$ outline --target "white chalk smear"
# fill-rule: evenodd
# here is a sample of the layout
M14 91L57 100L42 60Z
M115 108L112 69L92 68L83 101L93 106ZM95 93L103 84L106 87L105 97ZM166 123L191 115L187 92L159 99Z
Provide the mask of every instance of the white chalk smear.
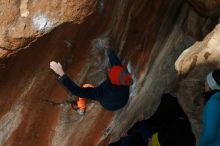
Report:
M24 102L23 104L24 98L31 90L33 86L36 81L37 77L33 77L27 84L28 86L21 94L18 98L18 99L8 112L0 118L0 144L1 146L4 145L4 144L12 134L18 127L22 121L23 120L22 111L24 107Z
M22 112L23 106L21 104L17 104L19 105L16 105L7 113L0 119L0 145L4 145L4 144L8 139L14 131L20 124L22 120L22 115L21 110Z
M49 20L48 16L44 15L46 14L39 13L33 17L33 23L35 27L36 27L38 31L40 31L51 28L53 26L53 22Z
M127 65L128 72L131 73L133 81L133 83L130 87L130 95L128 96L133 97L137 95L137 77L136 77L134 69L130 61L129 61Z

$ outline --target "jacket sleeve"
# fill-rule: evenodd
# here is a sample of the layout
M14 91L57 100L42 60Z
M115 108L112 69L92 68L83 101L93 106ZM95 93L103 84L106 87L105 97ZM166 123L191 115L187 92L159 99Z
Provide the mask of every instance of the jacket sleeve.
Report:
M98 88L82 88L80 87L65 74L66 75L62 75L64 76L58 78L59 82L64 85L64 87L68 90L74 95L85 98L94 99L98 100L101 96L102 98L102 92L101 88L97 87Z
M114 49L109 48L107 49L107 53L109 60L109 61L111 65L111 67L117 65L122 66L121 62L117 55L116 54L113 50Z
M217 132L217 128L220 121L220 100L218 99L220 94L214 95L213 95L207 103L205 107L204 113L203 116L203 131L200 137L200 146L205 146L213 142L216 138Z

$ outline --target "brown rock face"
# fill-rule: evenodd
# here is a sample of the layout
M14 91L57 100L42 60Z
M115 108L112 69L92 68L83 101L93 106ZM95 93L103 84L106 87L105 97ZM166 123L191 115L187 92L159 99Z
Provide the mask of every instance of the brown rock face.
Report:
M19 0L14 0L12 1L4 1L0 2L0 19L5 21L0 21L0 49L4 50L1 52L1 56L6 56L18 50L17 48L21 48L26 47L32 42L36 41L38 37L42 36L61 24L67 22L72 22L76 24L79 24L83 22L87 16L91 15L96 9L96 0L80 0L82 1L74 0L62 0L64 1L56 0L51 1L43 0L32 1L26 0L17 1Z
M189 54L184 55L176 65L176 72L174 64L179 55L196 41L201 41L218 23L216 18L201 17L185 0L157 0L153 1L143 0L62 0L54 0L50 1L42 0L1 1L0 2L0 16L1 20L0 25L0 105L0 145L17 146L106 146L111 141L117 140L121 134L143 115L147 118L154 112L160 101L160 95L165 92L177 93L179 99L192 120L192 124L195 128L195 134L199 135L200 125L199 110L194 107L194 99L186 100L184 93L181 89L189 89L189 95L199 92L199 83L195 91L190 90L191 84L184 84L187 80L178 80L178 75L181 75L182 79L190 77L192 71L201 71L199 67L196 69L200 62L207 60L216 66L213 52L218 50L205 49L198 55L201 48L205 48L207 44L214 44L206 48L214 48L219 42L211 39L217 37L218 27L206 37L204 43L197 43L193 45L196 49ZM49 62L53 60L60 61L68 75L78 83L88 82L97 86L105 77L107 59L103 53L91 47L91 40L108 35L114 41L115 49L123 62L127 65L133 76L134 82L131 88L129 103L122 109L113 113L105 110L96 101L89 101L87 112L85 116L81 117L71 109L69 105L59 104L65 102L68 93L57 83L57 77L49 68ZM196 77L196 79L204 75L208 69ZM176 88L179 82L180 88Z
M188 0L195 8L196 10L200 12L200 14L204 15L205 16L219 17L220 15L220 0Z
M195 116L200 114L204 105L203 103L204 81L206 79L206 75L212 70L220 67L220 63L219 59L220 55L220 47L219 43L220 39L220 25L218 24L215 28L210 34L206 36L204 40L200 42L196 42L194 45L187 49L180 55L175 64L176 69L179 75L182 79L179 83L180 87L178 91L178 96L179 96L181 100L180 100L184 108L187 112L191 119L194 127L195 128L195 132L198 136L201 131L201 116Z

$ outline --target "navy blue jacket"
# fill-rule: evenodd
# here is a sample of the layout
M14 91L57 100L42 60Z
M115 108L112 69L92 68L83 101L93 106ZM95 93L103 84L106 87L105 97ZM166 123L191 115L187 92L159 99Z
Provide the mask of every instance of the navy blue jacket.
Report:
M82 88L77 85L66 75L63 76L59 78L59 80L72 94L77 96L90 99L94 99L100 101L101 105L105 108L111 111L113 111L122 108L127 103L129 96L129 86L119 86L111 84L111 83L108 79L106 80L97 87L95 88Z
M63 75L63 76L59 78L59 81L74 95L85 98L97 100L100 102L103 107L111 111L117 110L125 106L129 98L129 86L115 85L114 86L108 78L98 86L95 88L84 88L80 87L66 75ZM111 63L111 66L118 65L122 65L116 55L112 49L108 49L107 51L110 63Z

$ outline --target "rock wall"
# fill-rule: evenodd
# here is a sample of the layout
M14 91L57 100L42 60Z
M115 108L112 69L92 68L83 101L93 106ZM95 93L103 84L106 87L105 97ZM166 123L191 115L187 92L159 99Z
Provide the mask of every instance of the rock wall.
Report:
M1 8L0 15L1 20L0 27L1 25L0 32L0 42L1 56L7 56L16 51L16 52L22 48L28 48L29 44L37 40L37 39L63 23L68 22L72 22L75 24L80 24L90 15L96 10L97 1L95 0L87 1L89 0L76 1L78 0L61 0L63 1L57 0L50 1L44 0L36 0L32 1L26 0L16 0L10 1L2 1L0 4L0 10Z
M194 7L198 12L204 16L213 17L218 17L220 14L220 1L218 0L188 0Z
M195 133L199 135L201 120L194 114L200 111L192 106L188 106L188 102L193 106L193 100L187 100L181 90L186 86L190 87L181 79L189 75L198 62L192 61L195 66L189 66L182 60L176 73L174 63L180 54L197 41L201 41L215 26L218 22L216 17L204 17L197 13L187 1L182 0L176 1L158 0L154 1L148 0L83 0L79 1L75 0L50 1L42 0L30 1L26 0L14 1L0 2L1 11L0 18L5 21L0 22L0 76L0 145L39 146L91 146L95 145L106 146L110 141L114 141L137 120L141 118L148 118L156 109L160 101L160 95L165 92L170 92L178 96L186 112L190 116ZM91 40L108 35L114 41L115 49L122 60L131 71L135 81L132 87L129 102L123 109L113 113L105 110L96 101L90 101L86 115L81 117L72 111L70 105L63 105L68 94L57 82L57 76L49 70L49 61L54 60L60 61L69 76L79 84L86 82L90 82L97 86L105 77L106 59L102 52L96 50L91 47ZM178 84L183 88L176 88ZM197 51L201 50L196 45ZM203 47L206 43L200 43ZM207 57L211 56L206 53Z
M213 31L206 36L203 41L199 41L187 49L180 55L175 64L176 69L178 73L179 78L180 78L178 91L178 96L183 107L190 117L193 124L196 135L198 136L201 132L202 127L201 122L201 114L204 104L203 91L204 93L204 82L208 73L215 69L220 67L220 63L219 59L220 55L220 48L219 44L220 36L220 25L218 24Z

